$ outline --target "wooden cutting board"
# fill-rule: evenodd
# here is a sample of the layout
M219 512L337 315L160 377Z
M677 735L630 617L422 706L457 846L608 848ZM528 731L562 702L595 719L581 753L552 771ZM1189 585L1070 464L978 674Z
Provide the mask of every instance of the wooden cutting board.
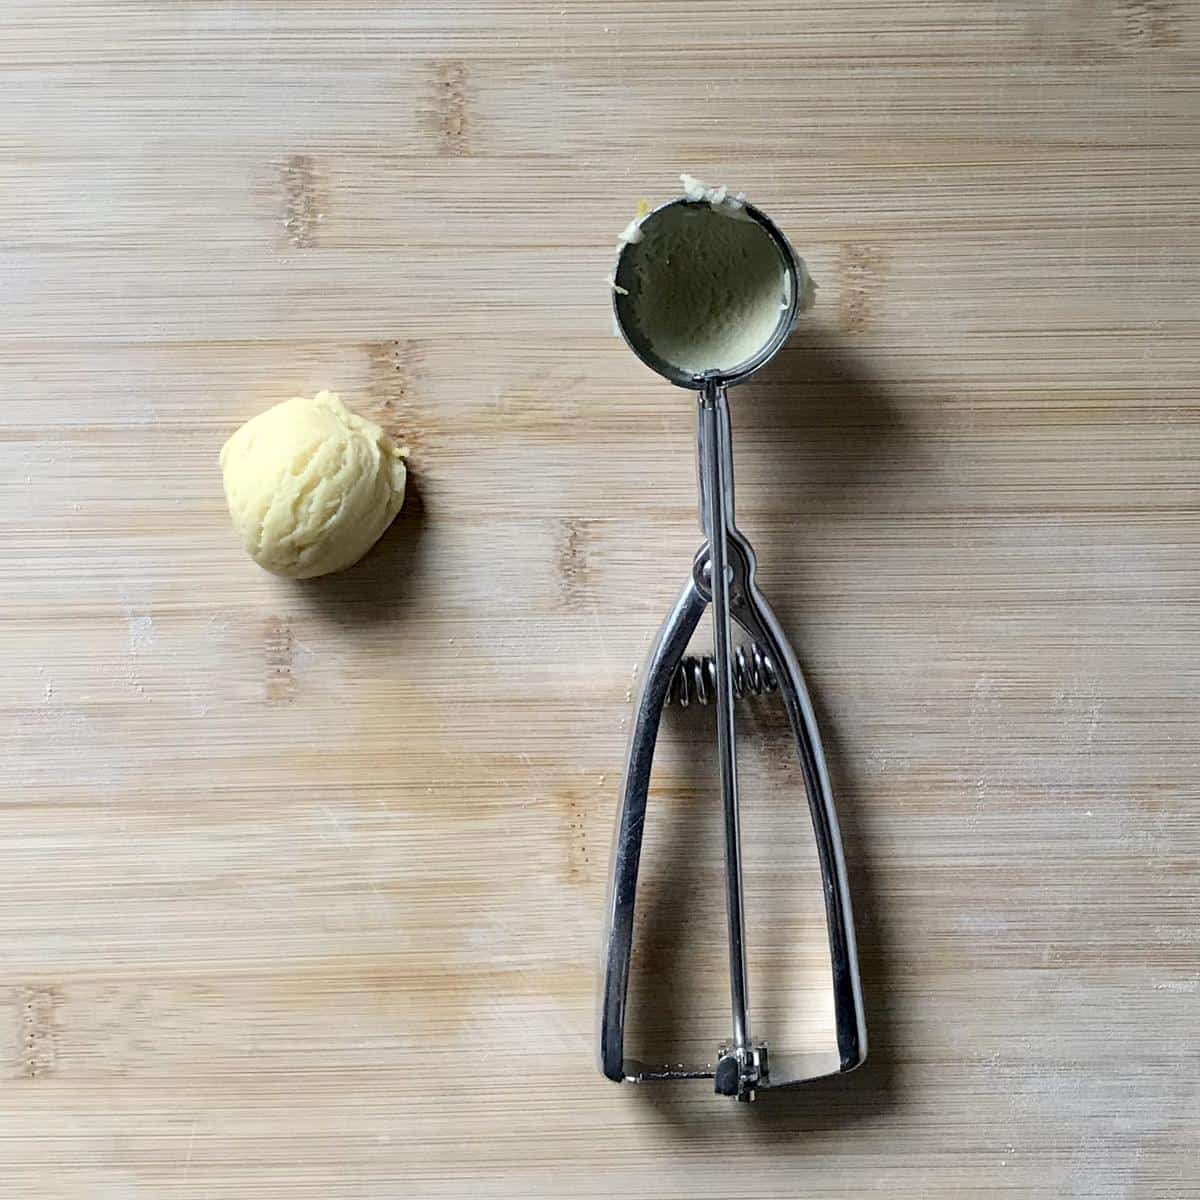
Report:
M6 4L0 144L1 537L0 1196L7 1200L392 1200L396 1197L1182 1197L1196 1194L1198 878L1200 239L1200 10L1180 0L890 4L234 2ZM682 169L745 190L788 231L820 285L818 307L768 374L734 395L740 520L759 549L764 583L809 670L830 745L858 921L872 1058L860 1073L739 1108L697 1086L619 1088L593 1068L593 995L609 840L637 666L697 547L691 400L649 374L612 336L604 274L637 198L666 199ZM266 576L240 552L225 516L216 453L233 427L274 401L327 386L412 446L413 494L391 534L355 571L300 586ZM695 713L670 720L652 798L631 1040L648 1055L706 1054L727 1025L710 726ZM823 1019L824 938L798 779L770 706L744 710L753 1005L760 1033L795 1050Z

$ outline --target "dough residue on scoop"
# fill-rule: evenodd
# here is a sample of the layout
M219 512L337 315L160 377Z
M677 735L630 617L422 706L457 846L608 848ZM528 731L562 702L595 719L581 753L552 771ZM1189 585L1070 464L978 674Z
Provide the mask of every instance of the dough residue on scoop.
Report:
M688 197L705 203L669 206L640 224L641 239L628 247L632 270L631 300L634 318L654 353L666 362L690 374L728 370L756 356L776 333L783 309L791 307L790 277L779 247L757 222L747 219L742 198L730 197L725 189L707 189L694 180Z
M248 554L267 571L293 578L308 578L341 570L358 561L378 540L403 505L406 480L404 452L381 427L349 410L337 394L324 391L311 398L299 397L282 402L248 421L230 437L219 454L230 516Z
M691 374L727 370L751 359L776 335L782 311L792 307L792 280L778 248L747 209L746 196L723 185L711 186L686 173L680 176L686 208L673 203L652 213L646 200L639 201L637 213L618 237L617 260L622 279L611 273L605 280L618 297L636 296L625 309L651 351L669 365ZM793 255L797 289L796 318L814 305L816 286L803 259ZM623 334L616 310L612 326L615 337Z

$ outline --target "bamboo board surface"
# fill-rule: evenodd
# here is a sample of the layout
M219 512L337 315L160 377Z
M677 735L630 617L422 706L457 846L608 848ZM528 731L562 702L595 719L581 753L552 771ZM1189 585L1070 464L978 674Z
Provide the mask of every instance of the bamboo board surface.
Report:
M397 1197L1194 1197L1200 1166L1199 788L1200 400L1200 10L1180 0L983 3L374 3L367 2L5 3L0 122L0 657L0 1196L5 1200L379 1200ZM872 1058L857 1075L734 1107L696 1086L617 1088L593 1069L593 999L608 847L637 667L697 548L691 404L613 341L603 275L637 198L665 199L681 169L746 190L789 233L820 285L818 307L768 373L734 394L740 521L759 549L763 582L809 671L829 742L858 923ZM232 428L270 402L329 386L411 445L414 493L392 532L355 571L302 586L267 577L244 557L227 526L215 453ZM704 1055L727 1028L710 730L695 713L669 721L651 802L631 1040L648 1053ZM753 1004L761 1033L796 1049L825 1021L819 898L790 749L768 705L744 710Z

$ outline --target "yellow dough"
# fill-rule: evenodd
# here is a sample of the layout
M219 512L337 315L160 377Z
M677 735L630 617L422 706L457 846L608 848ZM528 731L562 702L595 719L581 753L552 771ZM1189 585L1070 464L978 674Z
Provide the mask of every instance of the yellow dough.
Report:
M324 391L311 398L298 397L281 403L249 420L228 439L220 455L227 501L233 523L248 553L261 566L277 575L306 579L340 570L357 562L383 534L403 504L406 476L403 452L379 426L350 411L334 393Z

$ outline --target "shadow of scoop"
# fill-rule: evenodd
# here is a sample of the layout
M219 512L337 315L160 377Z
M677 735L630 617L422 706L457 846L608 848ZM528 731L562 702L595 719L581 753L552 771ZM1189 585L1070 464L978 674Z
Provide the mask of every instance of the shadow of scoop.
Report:
M869 521L886 524L894 483L911 475L917 446L893 400L857 355L836 346L797 340L754 380L731 392L740 525L756 546L765 594L775 607L806 671L832 779L851 891L869 1046L866 1063L855 1072L761 1092L748 1128L766 1138L852 1125L871 1119L895 1103L901 1002L889 982L889 929L879 872L870 852L869 797L838 732L849 719L839 713L838 688L820 682L837 680L838 664L829 651L807 654L803 630L816 626L812 613L831 604L821 572L846 557L845 538ZM685 1007L668 989L680 987L681 955L675 942L682 928L662 890L651 894L646 916L666 924L666 933L647 937L646 952L661 954L635 999L656 1008L658 1038L693 1045L675 1026ZM759 914L785 940L759 994L778 996L797 955L803 954L785 887L769 883L758 888ZM708 1136L689 1105L704 1084L644 1084L637 1099L661 1111L679 1138ZM674 822L666 862L682 862L693 875L698 816L687 807L661 806L654 819ZM770 809L782 811L805 793L793 764L745 778L763 786ZM742 729L787 764L795 751L776 714L765 704ZM796 886L820 883L813 873L791 875L792 862L769 863ZM686 889L674 903L691 919L696 900ZM708 978L725 976L718 956L708 955ZM703 1036L724 1025L724 1014L695 1030ZM783 835L772 833L770 843L783 845ZM775 821L780 814L763 811L757 815Z
M734 412L740 494L751 501L744 522L756 543L765 590L780 616L806 672L833 783L851 891L869 1047L866 1063L853 1073L762 1094L753 1122L764 1131L809 1130L856 1121L892 1103L898 1047L898 1001L890 982L886 904L870 849L869 798L859 781L836 704L836 687L822 688L820 679L835 680L839 665L805 652L806 615L830 603L819 592L829 558L820 547L837 544L868 521L889 517L896 484L913 470L919 447L896 404L859 356L838 346L805 341L797 336L763 372L738 393Z
M879 495L914 449L912 439L900 412L861 358L849 351L796 338L754 379L731 393L740 508L750 500L753 512L767 512L786 521L798 537L791 550L821 531L821 525L832 517L880 511ZM762 545L759 557L769 569L776 546Z

